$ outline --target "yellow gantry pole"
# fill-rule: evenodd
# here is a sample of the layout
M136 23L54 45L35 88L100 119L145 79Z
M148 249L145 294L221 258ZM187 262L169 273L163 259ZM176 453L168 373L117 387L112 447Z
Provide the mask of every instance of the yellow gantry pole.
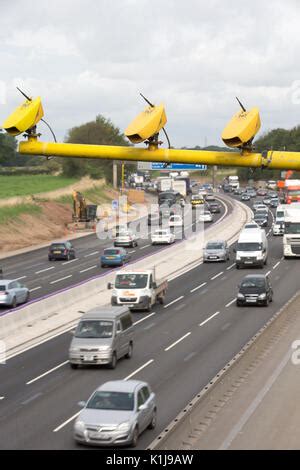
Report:
M62 143L51 143L38 141L36 137L29 137L28 141L20 142L19 147L20 154L67 157L90 158L129 161L143 161L173 163L183 163L241 167L251 167L256 168L267 167L271 169L285 169L300 170L300 152L290 152L270 151L263 155L259 153L254 153L246 152L242 153L209 151L199 150L170 149L151 147L145 149L141 148L115 146Z

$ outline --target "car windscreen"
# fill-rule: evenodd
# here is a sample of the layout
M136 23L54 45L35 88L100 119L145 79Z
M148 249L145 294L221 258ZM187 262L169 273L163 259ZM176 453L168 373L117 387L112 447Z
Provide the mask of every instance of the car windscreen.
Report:
M111 338L113 333L113 321L86 320L82 320L77 327L75 333L75 338Z
M245 288L258 287L264 287L265 285L265 280L261 278L253 278L251 279L246 279L242 281L241 286L241 287Z
M63 244L52 244L51 247L51 249L58 250L56 249L63 250L67 247Z
M125 230L121 230L123 231L120 231L116 233L116 237L122 237L126 236L124 237L130 236L130 232Z
M111 410L130 411L134 409L134 394L132 393L119 392L101 391L96 391L90 399L87 404L86 408L90 409L105 410Z
M256 215L255 213L254 220L260 220L265 219L267 218L267 214L265 213L257 213Z
M140 289L145 288L147 285L148 275L146 274L120 274L116 276L115 287L118 289L122 289L126 288L135 289L135 288Z
M252 242L241 242L237 244L237 251L260 251L262 248L262 243Z
M224 244L220 243L208 243L206 247L206 249L211 250L217 250L224 249Z
M156 231L155 230L154 235L160 236L164 236L169 235L169 232L167 231Z
M285 225L285 233L288 234L299 234L300 232L300 223L288 223L288 221Z
M118 255L120 254L120 250L112 249L106 249L108 250L104 250L104 254L105 256L108 255Z
M7 287L6 285L0 285L0 291L6 291Z

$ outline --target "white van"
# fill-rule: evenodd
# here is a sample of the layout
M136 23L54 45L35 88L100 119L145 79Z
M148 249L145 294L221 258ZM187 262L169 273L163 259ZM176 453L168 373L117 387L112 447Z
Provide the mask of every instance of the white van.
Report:
M285 218L285 205L280 205L276 208L276 212L275 221L278 222L284 222Z
M254 229L244 229L240 234L237 245L235 249L236 257L236 268L238 269L242 267L253 266L258 266L262 268L267 263L268 249L268 243L266 235L265 230L258 228L259 229L252 228Z

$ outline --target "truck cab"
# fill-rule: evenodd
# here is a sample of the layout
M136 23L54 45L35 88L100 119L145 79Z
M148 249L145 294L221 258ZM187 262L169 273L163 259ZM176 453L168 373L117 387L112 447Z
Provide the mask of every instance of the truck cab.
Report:
M144 310L149 311L153 305L158 302L162 304L166 295L167 285L167 280L157 280L155 274L155 270L147 270L143 271L120 271L116 273L115 281L114 284L108 283L108 289L112 289L111 305L127 305L132 310Z

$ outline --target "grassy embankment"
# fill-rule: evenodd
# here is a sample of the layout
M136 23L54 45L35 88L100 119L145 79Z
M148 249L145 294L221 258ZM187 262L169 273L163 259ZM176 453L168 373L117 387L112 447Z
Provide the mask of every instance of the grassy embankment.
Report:
M74 178L64 178L59 176L43 175L21 175L19 176L0 176L0 199L4 200L13 197L19 197L37 194L38 193L52 191L71 185L78 180ZM17 204L8 206L0 207L0 224L4 224L13 219L14 220L24 214L30 214L34 215L41 212L41 207L35 204L27 203Z

